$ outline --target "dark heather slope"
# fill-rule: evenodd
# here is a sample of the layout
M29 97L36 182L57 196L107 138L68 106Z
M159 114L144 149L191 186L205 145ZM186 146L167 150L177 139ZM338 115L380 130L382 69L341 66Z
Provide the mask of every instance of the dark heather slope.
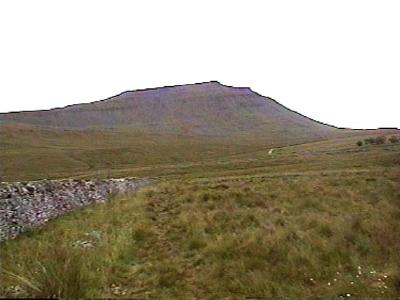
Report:
M297 142L326 138L336 134L339 130L312 120L290 110L269 98L261 96L253 92L248 88L239 88L224 86L217 82L204 83L126 92L108 99L91 103L74 105L45 111L19 112L0 114L0 120L1 124L14 123L71 129L106 128L133 129L139 131L160 134L173 134L219 136L232 136L240 135L273 138L282 135L288 140L293 139Z

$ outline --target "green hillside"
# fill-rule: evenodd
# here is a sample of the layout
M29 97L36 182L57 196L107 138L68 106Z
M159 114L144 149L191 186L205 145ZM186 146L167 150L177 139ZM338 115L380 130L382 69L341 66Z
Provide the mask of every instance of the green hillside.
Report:
M234 137L230 136L222 137L152 134L127 130L76 130L41 128L23 125L2 125L0 129L0 179L4 181L49 179L74 177L79 178L135 176L161 176L172 174L191 173L193 168L199 170L203 167L208 170L215 168L219 169L225 162L234 166L245 163L249 158L255 160L250 164L265 163L256 157L267 158L269 164L280 156L269 157L268 153L269 149L291 144L282 137L276 139L251 136ZM395 130L363 131L340 130L337 138L330 140L334 143L346 137L355 142L365 136L374 136L384 134L390 135ZM297 161L301 161L302 157L296 157Z

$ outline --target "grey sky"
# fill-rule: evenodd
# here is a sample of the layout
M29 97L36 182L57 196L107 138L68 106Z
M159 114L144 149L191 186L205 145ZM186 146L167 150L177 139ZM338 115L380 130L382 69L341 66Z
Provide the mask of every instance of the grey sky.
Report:
M97 1L4 1L0 3L1 46L0 51L0 112L24 110L44 109L103 99L126 90L217 80L226 85L248 86L259 93L273 98L288 107L310 117L336 126L357 128L400 127L400 41L398 37L400 25L400 1L307 1L140 1Z

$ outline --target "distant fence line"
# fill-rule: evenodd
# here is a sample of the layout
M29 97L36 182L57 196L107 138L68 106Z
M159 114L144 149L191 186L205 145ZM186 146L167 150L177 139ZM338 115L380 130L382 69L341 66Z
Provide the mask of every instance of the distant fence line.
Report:
M24 231L37 227L46 223L50 220L62 215L93 203L101 203L107 201L111 195L118 194L125 194L135 192L140 188L151 184L151 180L145 179L126 178L122 179L94 180L49 180L25 182L5 183L0 183L0 242L14 238Z

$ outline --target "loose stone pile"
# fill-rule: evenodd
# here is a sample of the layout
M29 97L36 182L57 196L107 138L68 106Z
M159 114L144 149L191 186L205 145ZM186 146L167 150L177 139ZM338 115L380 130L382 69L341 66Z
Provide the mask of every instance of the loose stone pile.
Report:
M28 229L42 225L50 220L66 213L91 204L104 202L115 194L124 194L134 192L139 188L150 184L150 180L142 179L124 178L126 179L117 179L90 181L80 180L52 180L28 182L0 183L0 242L5 240L14 238L21 233Z

